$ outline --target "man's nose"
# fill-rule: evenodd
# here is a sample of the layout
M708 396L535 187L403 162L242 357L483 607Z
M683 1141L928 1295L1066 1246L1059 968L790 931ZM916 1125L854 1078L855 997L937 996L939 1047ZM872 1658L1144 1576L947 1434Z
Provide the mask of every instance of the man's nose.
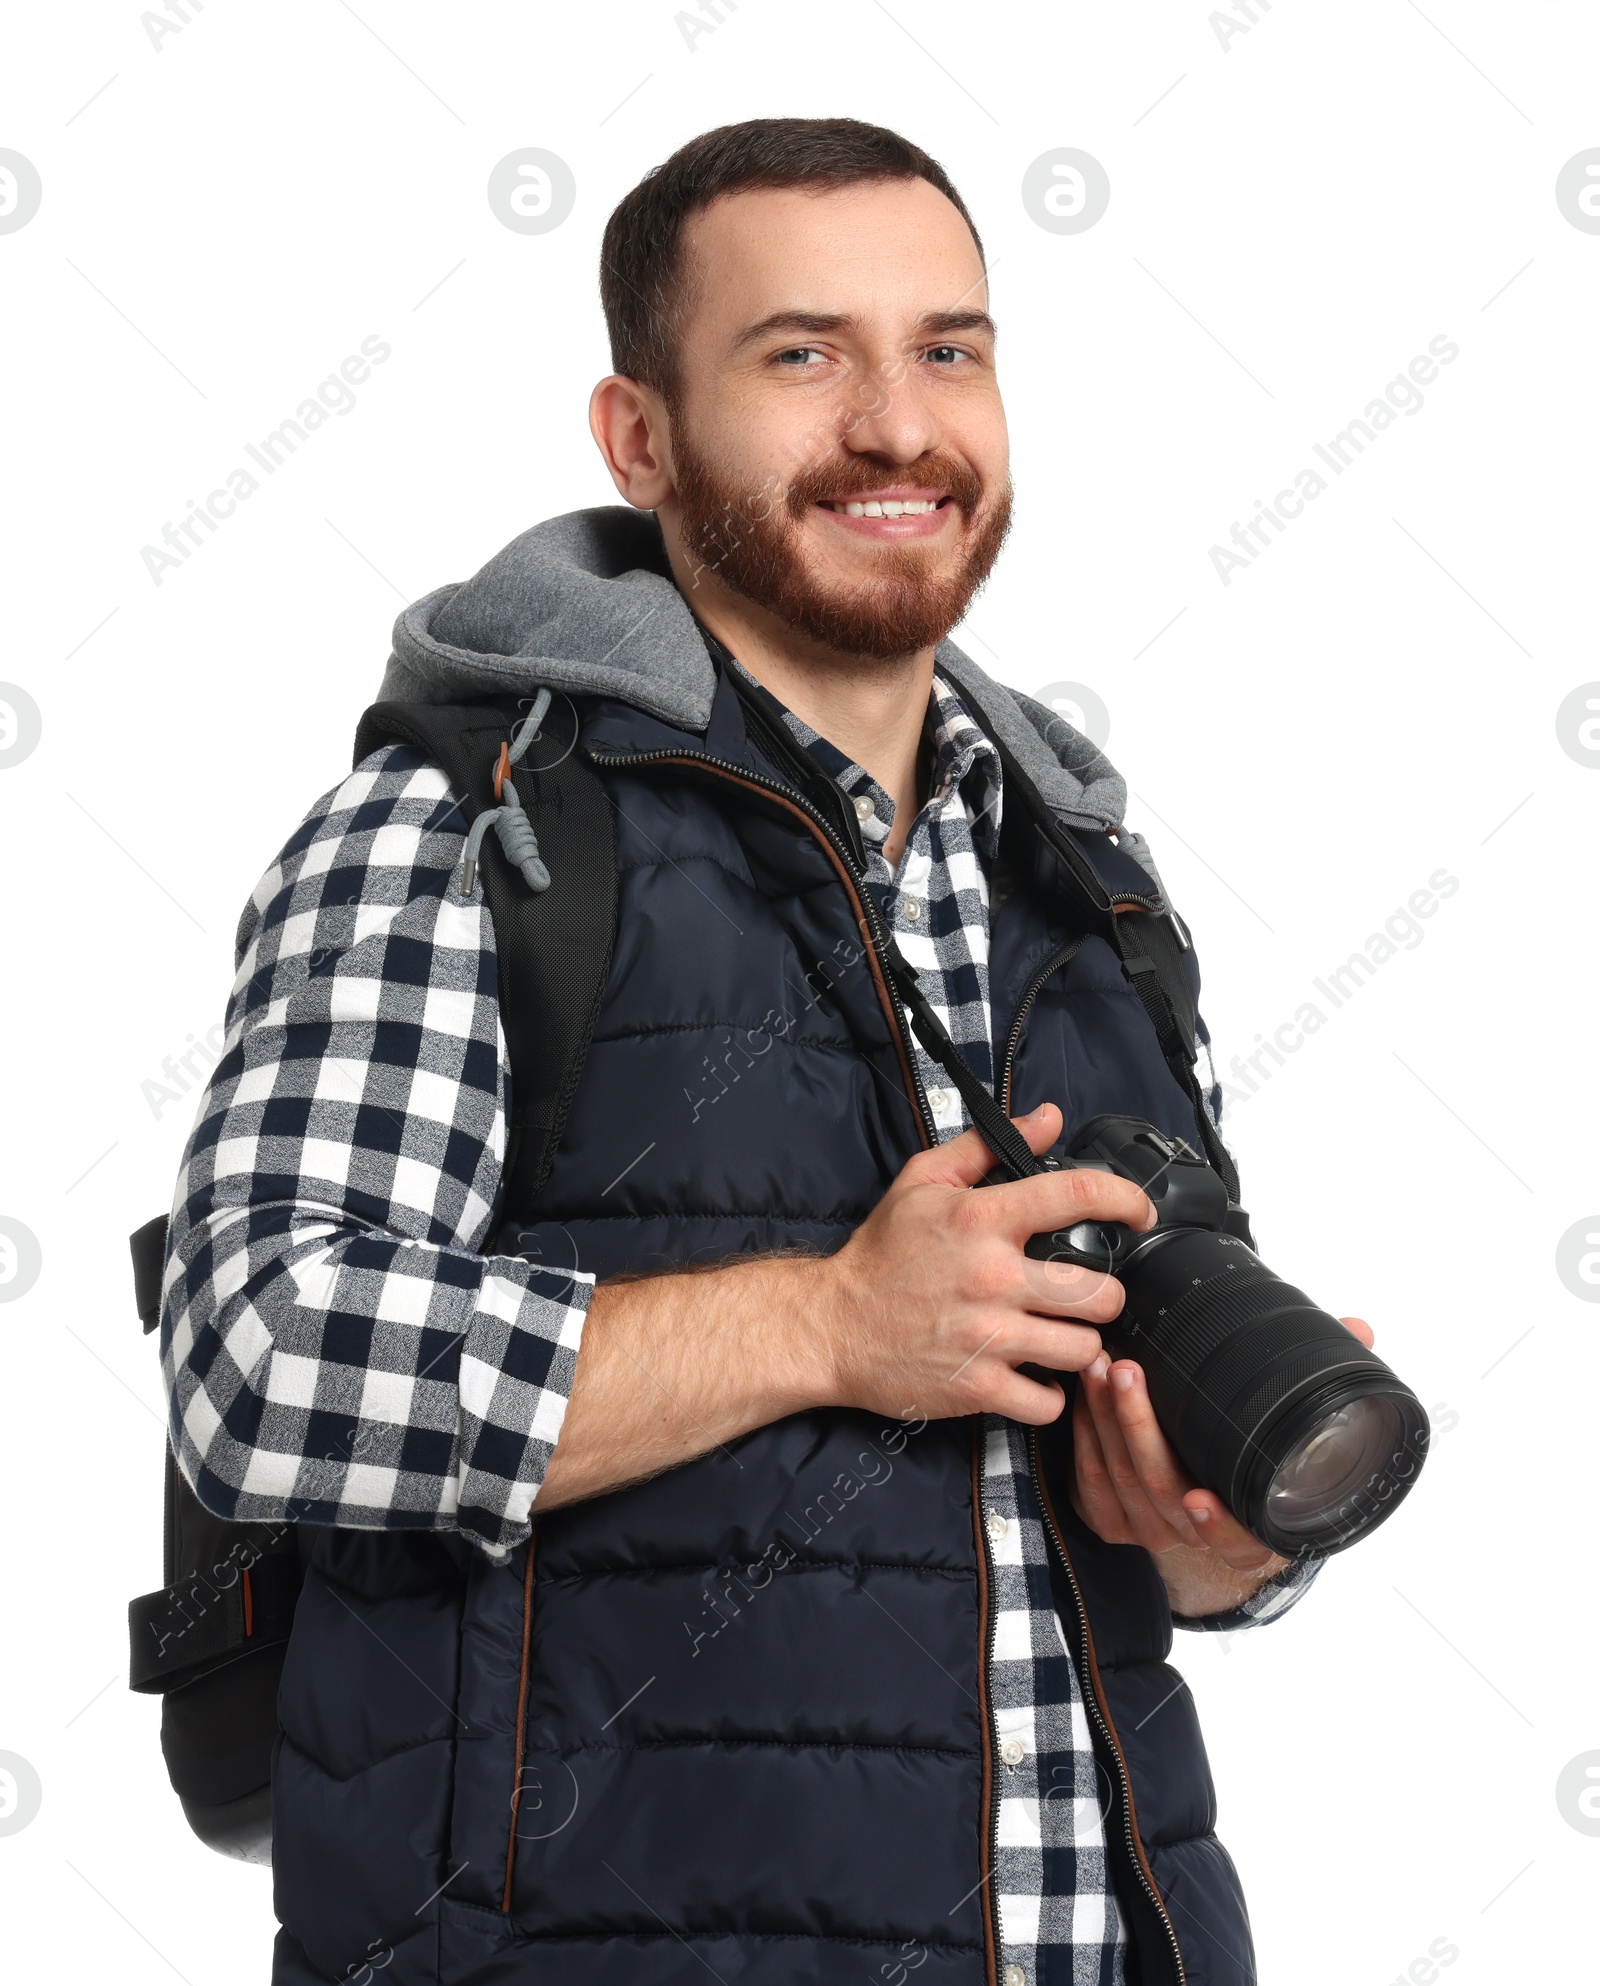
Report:
M938 447L942 435L932 407L912 377L875 373L859 383L840 436L846 448L853 453L875 455L900 464L909 463Z

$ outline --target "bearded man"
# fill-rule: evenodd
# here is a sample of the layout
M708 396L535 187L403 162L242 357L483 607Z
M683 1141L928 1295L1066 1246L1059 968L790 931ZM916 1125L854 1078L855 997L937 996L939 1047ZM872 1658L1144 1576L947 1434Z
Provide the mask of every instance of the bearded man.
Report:
M600 282L616 370L594 390L590 426L624 504L551 519L401 615L382 693L390 734L309 812L255 892L242 922L227 1044L186 1150L170 1235L162 1344L183 1474L218 1516L298 1524L307 1566L283 1676L272 1793L278 1986L321 1986L384 1968L387 1986L659 1986L694 1981L1236 1986L1255 1977L1244 1901L1224 1848L1192 1700L1166 1662L1173 1626L1233 1627L1279 1615L1309 1583L1186 1477L1154 1419L1140 1366L1100 1347L1124 1294L1114 1280L1025 1256L1028 1237L1087 1218L1146 1228L1156 1213L1137 1185L1095 1169L993 1181L989 1098L1037 1156L1100 1111L1138 1114L1224 1165L1190 943L1123 812L1124 783L1097 748L1044 707L988 678L948 637L1001 551L1013 502L983 253L967 210L937 162L892 132L845 119L732 125L690 142L624 198L605 229ZM561 975L585 985L579 1055L539 1116L515 1090L511 1042L539 1045L571 1003ZM468 807L424 744L423 712L482 711L486 791ZM1183 966L1157 1027L1130 927ZM496 964L539 907L540 971L509 995ZM485 899L493 824L521 898ZM600 954L584 916L615 898Z

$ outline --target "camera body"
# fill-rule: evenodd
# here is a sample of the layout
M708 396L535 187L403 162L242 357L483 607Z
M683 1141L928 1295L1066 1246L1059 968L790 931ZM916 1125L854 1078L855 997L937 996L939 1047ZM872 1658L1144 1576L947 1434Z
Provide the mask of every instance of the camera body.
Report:
M1117 1276L1127 1293L1123 1311L1100 1332L1108 1352L1141 1363L1156 1416L1193 1479L1216 1492L1256 1538L1291 1559L1332 1553L1366 1535L1409 1491L1427 1450L1428 1421L1419 1401L1383 1361L1299 1290L1279 1279L1254 1253L1247 1214L1229 1196L1223 1180L1186 1142L1141 1119L1103 1114L1081 1127L1055 1168L1111 1171L1140 1185L1157 1209L1157 1227L1140 1234L1117 1223L1086 1221L1030 1239L1025 1252L1038 1261L1071 1263Z
M1187 1142L1137 1118L1103 1115L1090 1120L1073 1139L1066 1161L1046 1162L1051 1169L1094 1169L1110 1172L1140 1185L1157 1209L1158 1226L1144 1235L1117 1224L1086 1221L1067 1229L1034 1237L1025 1252L1036 1259L1071 1261L1117 1274L1159 1235L1180 1228L1205 1229L1235 1239L1248 1250L1251 1239L1247 1214L1228 1197L1226 1186L1214 1169Z

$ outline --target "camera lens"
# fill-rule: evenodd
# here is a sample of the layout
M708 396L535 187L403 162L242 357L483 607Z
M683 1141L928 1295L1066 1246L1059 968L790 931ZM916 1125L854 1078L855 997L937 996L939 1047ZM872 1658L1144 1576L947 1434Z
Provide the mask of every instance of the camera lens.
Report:
M1276 1469L1266 1493L1266 1515L1277 1533L1316 1544L1332 1529L1340 1528L1361 1488L1381 1476L1392 1455L1402 1446L1403 1431L1400 1409L1391 1397L1367 1393L1324 1417Z
M1139 1118L1103 1114L1084 1125L1067 1147L1067 1162L1096 1166L1144 1186L1158 1208L1158 1225L1138 1233L1088 1222L1028 1241L1030 1257L1112 1268L1126 1293L1121 1314L1100 1329L1107 1351L1142 1363L1156 1419L1194 1481L1216 1492L1253 1536L1289 1557L1341 1551L1383 1521L1411 1490L1426 1455L1430 1428L1420 1401L1383 1361L1305 1294L1268 1269L1247 1243L1248 1223L1219 1175L1184 1141Z
M1127 1293L1123 1313L1101 1332L1109 1350L1142 1362L1157 1416L1194 1480L1216 1490L1247 1529L1276 1551L1292 1557L1341 1550L1365 1535L1397 1506L1414 1482L1427 1448L1428 1420L1418 1401L1381 1359L1233 1237L1200 1229L1177 1229L1164 1238L1158 1228L1117 1271Z

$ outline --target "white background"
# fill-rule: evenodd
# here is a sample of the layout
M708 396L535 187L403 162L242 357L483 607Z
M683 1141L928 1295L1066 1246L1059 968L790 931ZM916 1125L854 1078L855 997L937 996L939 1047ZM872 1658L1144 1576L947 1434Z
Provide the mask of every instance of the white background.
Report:
M1591 1434L1599 1314L1561 1284L1557 1242L1594 1211L1592 832L1600 770L1561 749L1557 706L1600 673L1591 609L1599 240L1557 209L1557 171L1600 138L1593 6L1280 0L1224 46L1202 0L1088 8L709 6L691 40L669 0L596 9L320 0L279 10L215 0L155 47L134 3L15 9L0 81L0 138L42 176L38 216L0 239L6 636L0 671L40 705L43 742L0 776L0 902L8 945L0 1211L39 1237L43 1274L0 1314L3 1649L0 1744L40 1774L42 1810L0 1843L0 1916L11 1977L234 1984L267 1976L269 1881L194 1844L163 1778L155 1702L125 1692L125 1600L158 1582L161 1391L132 1310L125 1235L168 1203L196 1092L155 1108L146 1085L222 1016L235 920L256 878L312 800L340 778L402 602L470 571L532 521L613 496L584 426L588 388L607 367L594 273L604 217L642 172L700 129L756 114L851 114L894 125L938 155L972 206L990 255L1019 491L1014 539L960 639L1019 688L1078 681L1102 696L1140 825L1199 939L1221 1060L1254 1049L1441 866L1460 888L1328 1023L1232 1110L1232 1134L1267 1258L1334 1308L1363 1312L1437 1418L1436 1450L1415 1497L1285 1622L1254 1637L1182 1642L1270 1986L1386 1986L1440 1939L1459 1949L1448 1980L1593 1979L1597 1840L1557 1810L1558 1772L1598 1749ZM372 333L393 351L336 417L158 587L140 553ZM1209 553L1442 334L1460 356L1253 564L1222 584ZM491 167L527 145L557 152L577 178L572 217L547 235L512 233L485 198ZM1048 233L1022 205L1024 169L1061 145L1090 151L1110 174L1110 211L1087 233Z

